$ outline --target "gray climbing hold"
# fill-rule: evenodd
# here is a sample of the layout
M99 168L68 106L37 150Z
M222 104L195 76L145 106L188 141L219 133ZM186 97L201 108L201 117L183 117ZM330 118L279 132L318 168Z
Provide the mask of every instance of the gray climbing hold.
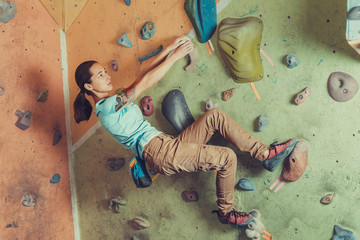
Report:
M131 5L131 0L124 0L124 1L128 7L129 6Z
M348 13L348 19L351 20L360 20L360 6L359 6L352 8Z
M38 95L37 100L39 102L44 102L48 99L48 95L49 91L50 90L46 89L44 90Z
M0 1L0 22L6 23L10 21L11 19L15 17L15 15L17 12L17 10L15 6L15 3L7 1L1 0Z
M356 240L355 236L354 236L353 232L352 232L348 230L344 229L337 225L335 225L334 228L334 232L333 236L331 240Z
M354 78L350 75L346 73L342 72L334 72L329 76L328 83L328 87L329 95L335 100L339 102L344 102L349 100L353 98L357 93L359 89L359 85L356 79Z
M142 57L138 58L138 60L141 64L144 60L145 61L152 57L157 55L158 54L163 50L163 46L161 44L159 47L152 52Z
M117 40L117 44L122 45L129 48L133 48L131 47L133 46L126 33L125 33Z
M23 196L22 204L27 207L31 207L35 205L36 203L36 202L33 198L29 193L24 193L24 198Z
M61 140L62 136L62 134L60 130L59 129L55 129L55 131L53 137L53 145L55 145Z
M142 27L140 31L140 35L141 39L146 40L150 39L155 34L156 30L155 24L153 22L149 21L150 22L146 22L143 27Z
M31 118L32 112L25 110L25 113L21 112L20 110L16 110L16 113L15 113L19 118L15 124L16 126L22 130L25 130L30 127L31 122Z
M51 180L50 179L50 183L56 183L60 182L60 175L58 174L54 174Z
M5 87L4 86L0 84L0 96L2 96L5 92Z
M260 115L257 120L257 131L262 132L265 126L267 126L270 122L269 120L261 115Z
M245 178L241 178L238 182L237 186L241 189L247 191L251 191L255 190L255 187L253 183L249 180Z
M300 63L299 59L296 56L292 55L287 55L286 58L287 67L291 69L297 67Z

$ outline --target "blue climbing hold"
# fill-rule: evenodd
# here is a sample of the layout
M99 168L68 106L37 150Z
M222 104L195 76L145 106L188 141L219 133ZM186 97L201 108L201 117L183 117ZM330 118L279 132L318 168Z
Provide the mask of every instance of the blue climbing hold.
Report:
M268 119L261 115L258 118L257 131L261 132L262 130L263 132L264 127L268 125L271 122Z
M353 232L352 232L348 230L344 229L337 225L335 225L334 228L334 234L331 240L356 240L355 236L354 236Z
M131 0L124 0L127 6L130 6L131 4Z
M150 53L142 57L138 58L138 60L141 64L144 61L148 60L150 58L155 56L160 53L163 49L163 47L161 44L159 47Z
M215 32L217 25L217 17L216 0L185 0L184 8L193 26L196 33L198 39L200 43L204 43L208 41Z
M255 190L255 187L253 183L249 180L245 178L241 178L238 183L237 186L241 189L247 191L251 191Z
M125 33L117 40L117 44L122 45L129 48L133 48L131 47L133 46L126 33Z
M54 174L51 180L50 179L50 183L56 183L60 182L60 175L58 174Z
M299 59L296 56L292 55L287 55L286 57L286 61L288 68L292 69L293 68L297 67L300 63Z

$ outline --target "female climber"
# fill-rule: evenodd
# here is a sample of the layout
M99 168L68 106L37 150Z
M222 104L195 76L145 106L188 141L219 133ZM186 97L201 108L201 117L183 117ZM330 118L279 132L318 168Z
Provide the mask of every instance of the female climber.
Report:
M227 147L206 145L215 131L219 131L230 143L259 160L267 170L274 171L279 165L290 153L296 143L296 139L291 139L281 144L274 144L269 147L249 134L235 121L223 111L216 108L204 114L178 136L174 137L159 131L150 125L148 121L144 120L140 108L133 101L149 88L161 80L175 62L189 54L193 49L192 42L185 35L177 39L168 47L157 56L131 86L112 96L108 95L113 88L110 77L103 66L95 61L82 62L75 71L75 78L80 91L74 103L74 116L77 123L90 118L92 111L92 106L85 96L86 94L92 97L95 103L95 112L103 127L119 142L126 148L132 151L147 162L149 167L162 174L169 175L182 172L191 172L217 170L216 183L216 191L218 208L217 212L220 222L226 224L230 223L239 226L246 226L254 217L250 214L233 210L234 200L233 194L237 164L237 157L234 151Z

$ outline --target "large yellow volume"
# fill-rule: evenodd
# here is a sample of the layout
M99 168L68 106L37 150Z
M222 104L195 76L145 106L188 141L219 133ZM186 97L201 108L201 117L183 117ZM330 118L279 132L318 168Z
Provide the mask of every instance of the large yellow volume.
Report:
M234 81L238 83L242 83L258 81L263 78L264 72L259 52L263 29L263 23L259 18L253 17L247 17L245 18L226 18L221 21L218 28L218 46L221 55L226 65L227 66Z

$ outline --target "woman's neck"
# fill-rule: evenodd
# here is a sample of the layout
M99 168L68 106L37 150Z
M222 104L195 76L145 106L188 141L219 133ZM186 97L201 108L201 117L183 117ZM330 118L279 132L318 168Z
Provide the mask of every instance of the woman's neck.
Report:
M105 98L108 98L109 97L109 93L104 93L100 94L97 95L93 94L92 95L92 96L94 100L95 104L99 101Z

